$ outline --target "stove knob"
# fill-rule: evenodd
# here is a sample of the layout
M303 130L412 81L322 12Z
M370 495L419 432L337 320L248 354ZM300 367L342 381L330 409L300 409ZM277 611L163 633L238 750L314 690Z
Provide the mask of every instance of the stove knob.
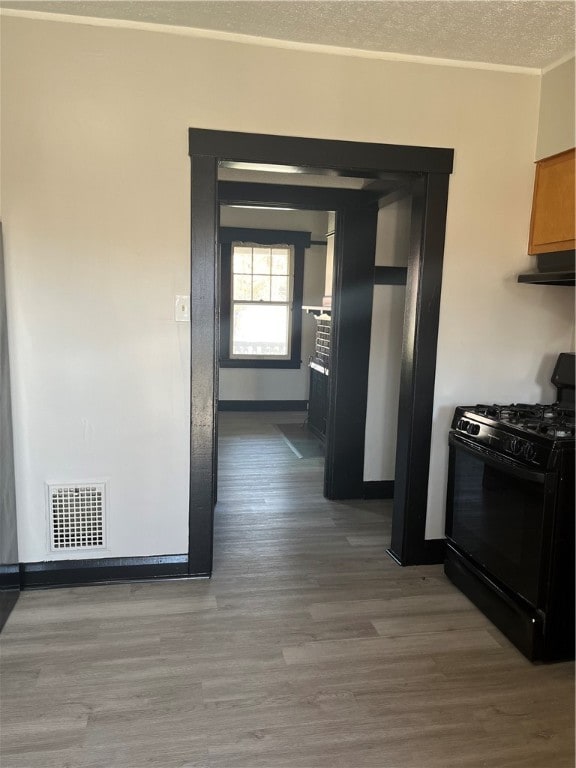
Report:
M525 441L518 439L514 439L513 442L514 443L512 451L515 456L520 456L523 452L525 445Z
M467 430L468 434L472 435L474 436L479 434L480 430L480 424L470 423L468 426Z
M457 428L461 431L467 431L467 427L469 423L466 419L462 418L460 418L457 424Z
M536 450L534 446L530 443L526 442L523 448L523 455L526 460L531 461L535 458L536 454Z
M518 455L521 449L520 442L517 438L510 438L505 441L504 446L505 451L514 455Z

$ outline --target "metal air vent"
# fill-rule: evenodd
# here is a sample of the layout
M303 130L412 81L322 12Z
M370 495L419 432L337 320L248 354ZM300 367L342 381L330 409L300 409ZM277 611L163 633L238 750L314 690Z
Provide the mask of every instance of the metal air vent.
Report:
M102 549L106 548L105 523L105 483L81 483L62 485L48 485L48 497L50 528L50 547L52 551Z

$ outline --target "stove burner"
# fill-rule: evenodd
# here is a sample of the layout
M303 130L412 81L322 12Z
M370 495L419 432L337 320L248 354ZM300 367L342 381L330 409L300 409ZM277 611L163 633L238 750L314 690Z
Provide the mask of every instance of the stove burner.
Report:
M574 426L569 426L568 424L556 423L544 424L540 425L539 430L540 433L552 438L575 437L575 430Z
M545 420L539 421L525 421L519 425L522 429L552 438L575 437L575 426L567 421L560 421L550 422Z
M534 404L517 403L508 405L486 404L479 404L472 408L471 412L489 419L504 426L509 425L552 439L567 438L573 438L576 432L575 427L575 415L574 410L558 403L550 404Z
M500 414L500 406L494 405L489 405L479 404L472 408L471 411L480 415L492 418L499 418Z
M503 407L500 410L500 420L507 421L514 423L521 423L527 419L536 419L541 418L542 412L542 407L538 405L532 406L524 404L517 404L509 406Z

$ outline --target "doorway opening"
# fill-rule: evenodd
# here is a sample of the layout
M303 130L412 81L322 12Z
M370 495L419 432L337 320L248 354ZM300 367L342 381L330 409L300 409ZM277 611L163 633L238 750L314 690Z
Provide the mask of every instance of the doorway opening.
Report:
M196 574L211 572L213 512L216 490L218 352L217 335L217 241L218 207L221 203L337 211L333 285L331 371L329 386L324 494L333 500L364 497L366 418L374 283L406 280L394 487L394 512L390 553L402 564L438 561L441 542L426 542L424 536L435 358L448 180L452 165L452 150L389 146L218 132L190 129L190 151L192 162L192 323L190 535L189 571ZM387 206L408 194L410 198L410 230L407 267L374 264L379 206ZM218 178L218 169L264 172L272 166L276 172L323 177L322 187L305 184L267 184ZM350 189L349 179L361 180L359 188Z
M220 204L218 234L220 263L219 304L218 480L217 537L220 542L228 533L222 527L229 524L231 530L244 530L245 520L239 519L235 508L246 508L256 531L268 519L271 531L274 524L301 515L300 506L322 496L326 433L320 411L328 399L320 400L316 377L327 383L329 374L332 271L327 265L328 246L334 239L334 213L290 206L257 205L235 202ZM250 173L219 171L219 181L250 181ZM257 178L277 184L277 173L260 173ZM323 362L322 375L317 372Z

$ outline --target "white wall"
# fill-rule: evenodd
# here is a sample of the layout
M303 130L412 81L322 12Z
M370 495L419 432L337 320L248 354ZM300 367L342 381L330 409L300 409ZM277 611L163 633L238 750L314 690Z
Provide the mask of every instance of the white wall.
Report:
M399 397L405 298L405 286L376 285L374 289L370 349L365 447L364 481L394 481ZM411 213L411 197L407 196L380 209L378 219L375 264L379 266L408 266Z
M302 345L301 354L302 364L299 370L263 369L246 368L240 369L220 368L219 400L308 400L309 372L307 362L314 349L316 323L312 316L304 312L302 320ZM312 233L312 240L326 240L328 213L319 211L275 211L222 207L220 220L221 226L228 226L307 231ZM303 305L317 305L321 303L324 290L324 280L326 264L326 246L312 246L305 251L303 298Z
M441 535L443 527L447 429L454 405L481 400L536 400L549 395L542 359L566 348L571 338L573 296L561 288L517 285L515 276L525 264L538 116L539 78L534 75L427 65L279 49L146 31L6 17L2 18L2 216L4 224L14 390L14 414L21 555L24 562L45 559L44 481L110 477L112 519L110 556L180 553L187 548L188 506L189 326L173 323L173 295L189 291L189 200L188 127L456 148L450 191L438 352L427 535Z
M575 58L571 59L545 73L542 78L536 158L541 159L574 147L576 143L575 130Z

